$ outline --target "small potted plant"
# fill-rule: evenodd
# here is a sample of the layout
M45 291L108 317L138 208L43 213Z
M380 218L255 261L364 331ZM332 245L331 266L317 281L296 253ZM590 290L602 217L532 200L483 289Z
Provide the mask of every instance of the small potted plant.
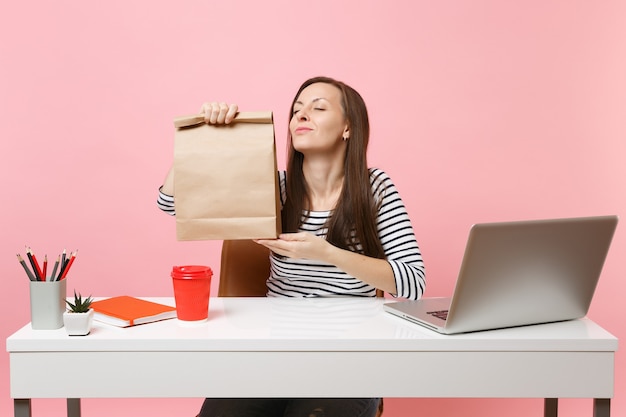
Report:
M83 298L79 292L78 296L74 290L74 302L66 301L68 308L63 315L64 326L68 335L85 335L89 334L92 326L94 311L91 307L92 300L91 296Z

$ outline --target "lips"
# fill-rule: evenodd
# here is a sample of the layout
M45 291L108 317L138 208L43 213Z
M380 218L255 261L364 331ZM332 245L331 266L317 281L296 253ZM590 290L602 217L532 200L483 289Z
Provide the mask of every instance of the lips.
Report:
M302 126L295 129L294 133L299 134L303 134L312 131L313 129L306 127L305 127Z

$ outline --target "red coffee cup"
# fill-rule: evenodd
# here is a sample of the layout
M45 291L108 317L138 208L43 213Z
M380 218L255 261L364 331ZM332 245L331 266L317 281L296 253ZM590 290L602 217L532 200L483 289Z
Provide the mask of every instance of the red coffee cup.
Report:
M173 282L175 301L178 319L182 321L191 322L200 322L208 320L208 311L212 273L211 267L206 266L192 265L186 266L174 266L172 270L171 275Z

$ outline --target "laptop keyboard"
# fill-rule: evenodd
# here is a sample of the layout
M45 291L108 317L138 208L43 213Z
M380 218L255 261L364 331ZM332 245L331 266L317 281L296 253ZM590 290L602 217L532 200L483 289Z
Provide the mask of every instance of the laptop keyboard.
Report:
M436 311L432 311L426 313L442 320L447 320L448 310L440 310Z

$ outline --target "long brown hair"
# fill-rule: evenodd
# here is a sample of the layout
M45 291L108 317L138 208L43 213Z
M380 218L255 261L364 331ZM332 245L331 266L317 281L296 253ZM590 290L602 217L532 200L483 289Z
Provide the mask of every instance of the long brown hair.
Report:
M377 233L376 218L377 210L372 190L367 162L367 148L369 140L369 118L364 100L356 90L342 82L326 77L315 77L304 82L296 94L290 108L289 121L292 117L294 105L302 91L311 84L322 83L333 85L341 91L342 98L341 103L350 131L344 163L344 181L339 200L327 224L328 232L326 239L332 244L341 248L356 251L359 243L365 255L380 258L384 258L384 252ZM303 214L310 210L310 203L306 181L302 170L304 155L293 147L291 134L288 133L288 151L286 193L287 197L282 211L283 231L288 232L296 232L301 223Z

